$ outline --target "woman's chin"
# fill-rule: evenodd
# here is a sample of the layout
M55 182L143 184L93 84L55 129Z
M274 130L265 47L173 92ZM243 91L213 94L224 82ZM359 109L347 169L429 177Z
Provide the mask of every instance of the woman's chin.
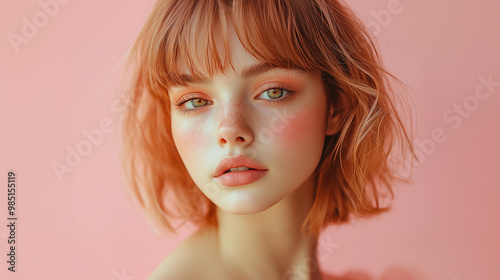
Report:
M254 201L240 201L236 202L228 202L220 204L216 204L219 208L225 212L236 215L246 215L262 213L263 212L270 208L273 205L270 205L262 203L257 203Z
M225 212L236 215L245 215L262 213L270 208L274 205L280 201L278 200L271 200L270 197L246 196L231 194L226 197L220 197L220 199L212 200L219 208Z

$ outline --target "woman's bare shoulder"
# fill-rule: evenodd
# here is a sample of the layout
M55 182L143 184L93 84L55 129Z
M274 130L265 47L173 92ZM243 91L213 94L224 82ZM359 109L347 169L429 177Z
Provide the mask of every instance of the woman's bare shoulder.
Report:
M205 278L200 274L202 273L206 276L207 271L217 266L210 265L210 260L215 260L214 256L216 253L216 243L213 234L210 230L199 230L185 240L162 261L148 278L148 280L186 280L195 279L197 280Z

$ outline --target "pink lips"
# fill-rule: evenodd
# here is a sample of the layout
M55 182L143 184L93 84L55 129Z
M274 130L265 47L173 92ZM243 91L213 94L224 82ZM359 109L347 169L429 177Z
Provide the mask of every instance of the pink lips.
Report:
M225 157L220 163L217 167L214 173L215 179L220 183L227 186L233 186L244 185L252 183L258 180L267 174L267 169L254 159L248 157L242 156L234 156L232 157ZM235 168L238 167L246 167L251 169L249 170L239 171L235 171L224 173L231 168Z

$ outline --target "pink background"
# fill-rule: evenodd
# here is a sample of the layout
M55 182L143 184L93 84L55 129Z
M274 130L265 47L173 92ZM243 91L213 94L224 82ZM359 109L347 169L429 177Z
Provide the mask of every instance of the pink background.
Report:
M119 148L113 118L123 55L133 41L152 6L152 1L68 1L44 20L44 11L37 1L0 1L0 117L1 141L0 180L7 181L7 170L17 171L17 273L7 272L7 189L0 190L0 279L95 279L112 280L145 279L165 256L193 231L187 227L181 235L163 239L156 236L139 207L127 199L119 166ZM415 168L414 184L398 187L393 212L369 221L360 221L350 226L330 227L322 238L332 245L321 266L338 276L352 270L366 274L372 279L424 279L455 280L500 279L500 202L500 86L493 86L489 97L479 100L473 96L482 76L500 82L500 1L430 0L354 0L349 2L377 35L387 64L393 72L412 88L419 108L417 140L426 145L419 147L424 164ZM52 167L53 162L66 163L67 151L78 147L89 153L59 180ZM34 14L40 26L25 42L16 47L10 43L9 33L21 35L25 17L32 23ZM103 137L86 151L84 131L96 131L105 122L111 129L101 131ZM448 111L463 103L468 110L464 116ZM447 112L461 122L459 126L442 117ZM431 141L434 130L441 131L441 136Z

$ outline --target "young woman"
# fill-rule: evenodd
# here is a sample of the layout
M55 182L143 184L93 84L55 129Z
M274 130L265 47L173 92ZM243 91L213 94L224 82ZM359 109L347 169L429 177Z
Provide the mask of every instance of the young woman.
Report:
M383 197L393 195L393 183L397 176L394 163L404 162L408 154L413 156L410 133L396 109L405 100L391 90L391 75L384 70L369 33L348 8L337 0L258 0L254 1L206 0L159 0L134 45L129 66L136 73L129 94L132 99L124 119L125 171L129 176L131 189L152 220L166 232L175 232L171 219L180 218L198 225L199 229L167 257L148 279L333 279L320 271L317 254L318 236L327 225L349 222L352 216L369 217L388 210L380 204Z

